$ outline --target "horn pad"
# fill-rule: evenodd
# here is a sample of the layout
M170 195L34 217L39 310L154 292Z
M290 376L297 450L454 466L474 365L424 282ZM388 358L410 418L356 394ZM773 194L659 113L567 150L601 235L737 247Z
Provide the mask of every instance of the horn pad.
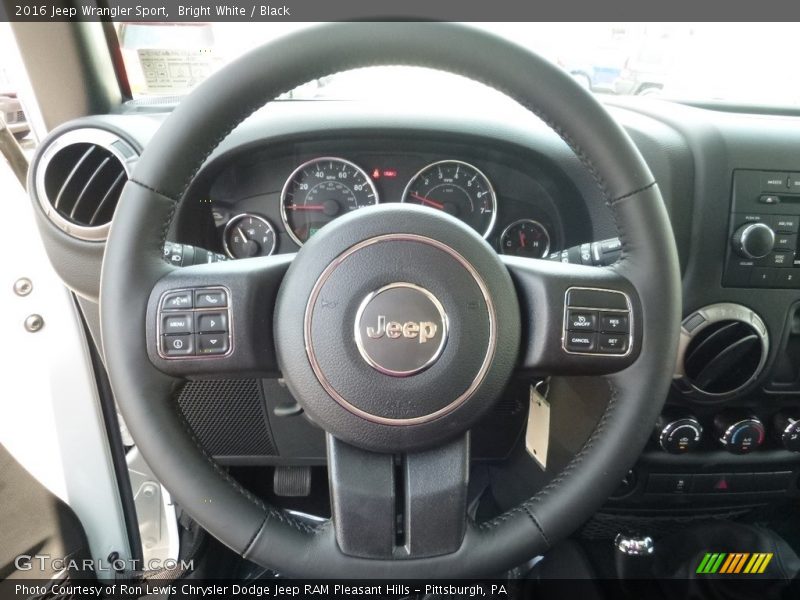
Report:
M513 284L494 250L474 231L452 217L425 208L398 204L358 210L327 225L301 249L285 277L277 301L275 323L278 360L287 385L310 418L333 435L357 446L378 451L403 451L434 445L465 431L493 404L510 376L519 348L519 309Z

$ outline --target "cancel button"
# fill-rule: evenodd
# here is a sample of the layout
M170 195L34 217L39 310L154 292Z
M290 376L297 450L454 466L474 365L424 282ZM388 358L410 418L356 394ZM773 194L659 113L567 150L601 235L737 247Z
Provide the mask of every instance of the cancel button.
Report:
M594 350L596 346L597 335L592 333L570 331L566 331L566 349L575 352L590 352Z

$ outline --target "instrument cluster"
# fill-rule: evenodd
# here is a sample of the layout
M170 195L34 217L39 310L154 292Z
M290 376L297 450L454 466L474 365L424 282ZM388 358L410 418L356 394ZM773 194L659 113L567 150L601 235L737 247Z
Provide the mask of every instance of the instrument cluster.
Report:
M223 170L209 192L219 242L220 250L235 259L295 251L329 222L350 212L387 202L405 202L448 213L471 227L500 253L530 258L542 258L565 246L566 240L551 186L540 185L532 176L526 182L512 169L465 157L451 158L436 154L398 155L367 153L343 156L333 153L314 156L284 156L273 160L251 161Z

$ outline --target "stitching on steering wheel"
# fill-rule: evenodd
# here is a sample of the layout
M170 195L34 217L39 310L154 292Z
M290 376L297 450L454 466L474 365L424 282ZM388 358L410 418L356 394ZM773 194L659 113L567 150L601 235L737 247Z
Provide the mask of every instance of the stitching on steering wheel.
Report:
M606 181L580 145L565 130L542 111L521 100L514 94L500 86L489 83L482 78L454 69L448 69L451 73L463 76L483 84L511 98L539 118L559 136L572 150L591 174L613 215L621 242L621 255L618 265L626 261L628 244L619 224L616 205L619 201L631 197L656 185L655 180L640 188L614 198L610 198ZM525 512L540 532L545 543L550 546L548 538L532 511L535 504L559 487L572 470L578 467L585 456L592 447L614 411L617 398L617 390L611 381L606 379L611 391L611 398L595 430L578 453L560 473L539 492L515 508L479 525L480 529L492 529L519 512ZM233 130L256 111L272 100L260 100L245 106L232 121L230 126L214 140L183 183L177 199L138 181L131 181L174 202L166 218L161 238L161 246L163 247L177 209L191 183L207 159ZM256 541L271 516L305 533L319 533L325 526L312 527L291 517L283 511L264 503L242 487L208 455L197 439L184 417L179 416L195 444L214 469L242 495L267 513L264 520L249 543L245 554ZM386 66L383 61L371 62L357 61L331 74L331 69L323 70L315 76L311 76L309 80L353 69L374 66ZM422 64L418 62L395 63L399 65L440 68L436 65ZM164 255L158 247L159 255Z
M609 421L613 412L615 411L618 397L618 392L612 381L605 379L611 392L611 396L605 410L593 432L580 450L560 473L543 488L531 498L523 503L522 507L531 508L538 502L560 486L569 473L579 466L583 459L592 448Z

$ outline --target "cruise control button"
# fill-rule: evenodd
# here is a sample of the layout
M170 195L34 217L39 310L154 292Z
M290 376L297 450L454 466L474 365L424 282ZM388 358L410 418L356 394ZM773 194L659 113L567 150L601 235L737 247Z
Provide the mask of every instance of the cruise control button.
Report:
M162 316L162 333L167 334L181 334L192 333L193 329L192 327L193 323L192 313L175 313L173 314L166 314Z
M162 335L162 350L163 354L169 357L186 356L194 354L194 349L193 336L189 334L187 335Z
M566 334L566 346L567 350L575 352L589 352L594 351L596 343L596 334L576 332L567 331Z
M225 291L219 290L204 290L200 289L195 291L195 308L218 308L227 306L227 295Z
M615 353L622 353L627 352L628 336L624 334L600 334L599 339L598 348L600 352Z
M567 302L568 306L572 307L587 308L602 308L626 310L628 307L625 295L619 292L608 290L577 288L573 288L568 291Z
M601 315L600 320L600 331L614 333L629 333L629 319L627 314L617 313L606 313Z
M197 331L205 333L210 332L227 332L228 328L227 323L227 314L224 313L208 312L197 313Z
M203 355L214 354L224 354L229 350L228 337L227 333L207 333L198 335L198 353Z
M193 304L192 297L192 293L189 291L183 291L179 292L175 292L167 293L164 297L162 305L163 309L168 310L192 308Z
M576 311L570 310L568 313L567 329L575 331L596 331L597 321L597 312Z

